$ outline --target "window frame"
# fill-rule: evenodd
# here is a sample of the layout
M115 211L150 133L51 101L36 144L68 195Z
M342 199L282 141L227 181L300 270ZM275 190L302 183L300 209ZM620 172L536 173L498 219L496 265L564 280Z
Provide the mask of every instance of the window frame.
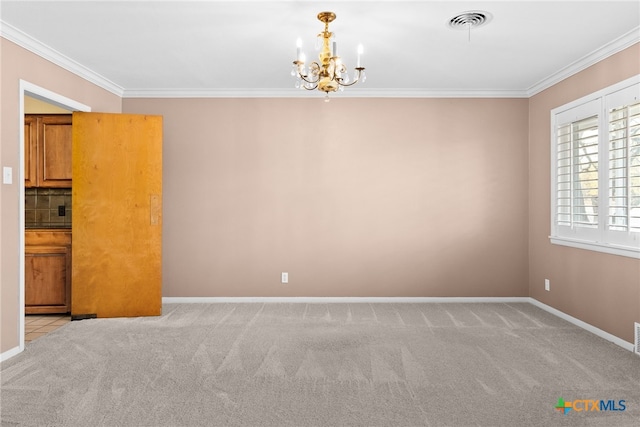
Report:
M550 141L551 152L550 173L551 177L550 196L550 242L554 244L640 259L640 232L628 230L622 232L609 229L609 191L610 187L609 172L610 151L609 140L609 110L640 101L640 74L628 79L551 110L550 114L551 118ZM598 127L598 222L597 228L562 225L558 224L558 143L557 134L559 127L585 119L597 115ZM571 193L571 199L577 196ZM626 101L633 98L636 101ZM623 104L616 105L616 101Z

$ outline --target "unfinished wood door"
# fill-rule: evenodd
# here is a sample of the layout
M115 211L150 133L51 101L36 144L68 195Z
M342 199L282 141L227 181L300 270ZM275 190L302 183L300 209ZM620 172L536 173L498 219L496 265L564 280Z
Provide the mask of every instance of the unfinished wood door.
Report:
M72 241L73 249L72 272L72 297L71 312L73 318L150 316L161 314L162 142L162 117L156 116L92 113L73 113L73 140Z

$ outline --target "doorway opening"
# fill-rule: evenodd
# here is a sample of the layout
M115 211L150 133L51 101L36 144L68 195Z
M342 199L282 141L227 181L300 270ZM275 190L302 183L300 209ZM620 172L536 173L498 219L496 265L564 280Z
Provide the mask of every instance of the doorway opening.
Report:
M20 79L19 88L19 115L20 119L19 130L19 151L20 155L18 181L19 185L19 209L20 213L19 226L19 328L19 347L18 352L23 352L25 345L25 233L26 229L25 220L25 187L24 183L25 175L25 114L30 108L46 108L56 109L68 112L78 111L91 112L91 107L26 81Z

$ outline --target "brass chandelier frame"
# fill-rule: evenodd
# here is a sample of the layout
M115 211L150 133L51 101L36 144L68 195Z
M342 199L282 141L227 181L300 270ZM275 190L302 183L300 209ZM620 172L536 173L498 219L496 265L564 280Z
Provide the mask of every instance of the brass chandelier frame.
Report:
M324 31L318 34L318 37L322 37L322 47L319 57L319 62L314 61L309 66L308 73L305 69L305 62L299 58L293 61L296 76L304 82L300 86L307 90L313 90L317 89L326 93L335 92L340 88L354 85L363 78L365 68L359 65L355 67L356 73L353 81L348 82L348 77L342 77L347 71L346 67L342 62L339 56L335 56L330 47L330 41L333 37L333 33L329 31L329 23L336 19L336 14L332 12L320 12L317 16L318 20L324 23Z

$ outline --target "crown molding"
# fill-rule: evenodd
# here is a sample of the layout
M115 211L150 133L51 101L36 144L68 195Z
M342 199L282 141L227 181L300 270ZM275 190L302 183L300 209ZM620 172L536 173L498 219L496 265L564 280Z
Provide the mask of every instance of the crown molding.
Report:
M633 29L627 33L599 48L535 84L526 91L528 97L533 96L569 77L639 42L640 42L640 26Z
M122 98L324 98L324 93L317 91L304 91L296 88L275 90L271 89L212 89L208 90L183 88L185 89L139 89L125 90ZM435 90L413 89L371 89L367 90L357 89L350 90L329 95L331 99L346 98L528 98L527 91L512 90L459 90L451 89Z
M0 19L0 36L106 90L123 98L319 98L324 96L317 91L303 91L299 89L200 89L191 88L175 89L125 89L83 65L64 55ZM490 89L478 90L444 89L433 90L417 89L354 89L336 94L334 98L528 98L593 65L635 44L640 42L640 26L636 28L540 81L527 89L519 90L494 90Z
M55 50L24 32L1 20L0 21L0 36L35 54L88 81L116 95L122 97L124 93L124 88L116 84L83 65Z

